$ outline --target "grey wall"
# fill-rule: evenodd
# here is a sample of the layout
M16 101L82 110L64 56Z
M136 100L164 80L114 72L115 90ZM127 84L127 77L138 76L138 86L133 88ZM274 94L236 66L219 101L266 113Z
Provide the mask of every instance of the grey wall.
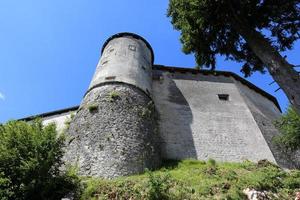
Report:
M151 98L152 76L152 56L151 49L143 38L130 34L125 35L116 35L109 39L104 46L103 52L90 86L82 102L76 115L72 121L67 132L68 138L68 144L66 153L64 158L68 162L77 165L81 175L111 178L135 174L143 172L146 168L151 169L159 166L160 158L159 149L156 140L158 136L155 132L156 128L154 104Z
M111 178L115 177L135 174L143 172L146 168L150 169L159 166L160 162L156 139L158 138L155 129L154 112L151 99L140 90L133 86L118 83L120 84L110 84L95 88L89 92L84 99L68 130L68 145L65 160L73 164L77 164L81 175ZM90 105L94 105L94 109L90 110ZM117 95L112 97L112 92Z
M154 71L154 75L156 79L153 84L153 91L155 104L160 115L160 121L159 121L161 137L162 153L163 158L170 159L196 158L201 160L211 158L221 161L241 161L247 159L253 161L257 161L261 159L267 159L275 163L273 155L269 148L267 143L245 101L236 85L234 80L230 77L185 73L174 73ZM220 101L217 94L229 94L229 101Z
M274 121L278 119L281 115L280 112L273 102L269 101L268 99L261 95L250 89L245 85L237 81L235 81L236 84L255 120L271 150L276 160L279 165L288 168L294 168L297 164L297 159L290 159L289 157L295 155L290 155L284 152L274 144L273 140L274 136L276 136L280 134L278 130L274 127Z
M256 161L264 158L277 163L285 167L293 167L297 163L288 159L287 155L283 154L272 144L272 138L279 133L273 126L273 121L280 116L280 112L272 101L231 77L185 73L172 73L165 71L153 70L153 99L157 110L159 114L159 126L161 151L163 159L175 159L194 158L203 160L210 158L222 161L241 161L246 159ZM70 112L60 115L52 116L45 119L44 123L57 122L59 130L63 128L64 121L68 119ZM219 101L217 94L229 94L229 101Z
M93 87L103 83L116 82L128 83L129 84L134 85L150 95L151 91L152 83L152 65L151 61L152 57L150 49L146 45L143 41L129 36L118 38L116 38L110 41L106 46L101 57L97 66L96 71L90 85L90 89Z

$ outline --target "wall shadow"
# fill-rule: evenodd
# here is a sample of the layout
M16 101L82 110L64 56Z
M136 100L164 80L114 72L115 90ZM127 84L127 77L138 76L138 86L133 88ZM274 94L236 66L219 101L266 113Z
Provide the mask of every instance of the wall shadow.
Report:
M192 159L197 159L197 153L195 147L193 134L191 126L193 120L193 116L191 108L188 102L183 94L178 87L173 79L169 75L164 75L164 80L156 83L156 91L155 96L156 102L155 102L157 110L159 114L160 143L161 149L162 159L166 159L179 160L191 158Z

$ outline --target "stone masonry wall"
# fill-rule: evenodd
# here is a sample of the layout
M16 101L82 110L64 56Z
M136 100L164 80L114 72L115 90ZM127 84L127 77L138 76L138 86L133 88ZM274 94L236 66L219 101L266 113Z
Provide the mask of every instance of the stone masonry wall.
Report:
M289 168L293 168L300 165L299 164L300 159L297 156L297 154L290 155L285 152L276 145L273 141L274 137L281 133L275 128L274 123L281 115L280 112L273 102L269 101L268 99L257 93L241 83L236 80L236 84L239 89L253 116L262 133L272 152L277 163L282 167Z
M141 173L147 168L154 168L159 166L160 159L157 144L158 135L155 125L155 110L152 100L143 92L139 89L130 85L119 83L114 83L101 86L93 89L86 95L80 107L69 128L68 135L68 147L65 159L70 162L79 166L81 175L92 176L99 176L109 178L134 174Z
M257 161L263 159L267 159L273 162L276 162L271 151L252 114L243 98L232 77L174 72L174 73L158 71L153 70L155 81L153 81L153 93L155 104L160 116L159 124L161 137L161 145L162 157L165 159L182 159L193 158L201 160L205 160L212 158L221 161L234 161L239 162L245 160ZM218 98L218 94L229 94L227 102Z

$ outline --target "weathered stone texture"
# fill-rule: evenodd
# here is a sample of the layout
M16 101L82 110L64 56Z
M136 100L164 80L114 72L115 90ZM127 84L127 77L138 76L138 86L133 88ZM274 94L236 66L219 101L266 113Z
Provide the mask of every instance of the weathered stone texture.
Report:
M158 167L161 159L182 159L193 158L203 160L211 158L221 161L241 161L246 160L257 161L265 158L282 166L290 168L298 164L291 161L276 148L272 142L272 138L279 134L272 122L280 116L280 112L276 106L276 100L235 75L227 72L209 73L203 71L158 67L153 67L154 54L152 49L147 41L137 35L129 33L121 33L113 36L105 42L99 62L89 88L68 130L68 142L66 151L65 160L73 164L77 164L81 175L111 178L139 173L148 168ZM63 120L70 120L70 111L45 118L44 123L56 122L60 130L64 128ZM219 95L228 95L228 99L222 100ZM155 115L155 109L159 115L159 121ZM295 159L300 153L293 155Z
M86 95L77 113L70 126L68 133L68 140L69 142L65 159L72 163L76 163L79 167L81 175L94 176L99 176L109 178L134 174L143 172L147 168L153 168L158 166L160 160L157 144L158 135L155 124L155 110L152 100L143 92L134 86L118 83L114 83L95 88Z
M275 128L274 124L275 120L279 119L281 115L280 111L278 109L275 104L263 96L257 93L254 90L250 90L248 87L237 81L234 81L244 99L253 116L269 147L273 154L276 161L279 166L286 168L294 168L298 166L300 159L298 158L296 153L291 155L289 153L285 152L275 144L273 138L281 133Z
M152 80L152 56L151 51L147 46L143 40L135 38L129 35L128 36L120 37L109 40L108 44L105 47L102 55L100 59L95 72L89 88L90 89L100 84L110 82L120 82L125 83L136 86L151 96Z
M242 161L247 159L253 161L257 161L261 159L267 159L275 163L275 160L252 114L235 84L233 77L196 74L168 73L170 72L153 71L154 75L161 77L153 83L153 92L155 104L160 115L160 119L159 123L160 127L162 153L162 157L166 159L180 159L193 158L203 160L211 158L221 161ZM229 101L223 101L218 98L218 94L229 94Z

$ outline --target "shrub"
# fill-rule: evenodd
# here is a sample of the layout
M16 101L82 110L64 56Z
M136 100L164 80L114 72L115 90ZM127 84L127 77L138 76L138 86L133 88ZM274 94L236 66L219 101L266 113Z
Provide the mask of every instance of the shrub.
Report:
M14 200L23 199L59 199L71 193L76 196L76 192L79 185L79 179L71 168L69 168L63 171L60 169L64 163L62 162L64 142L64 134L58 135L54 124L43 126L41 120L35 120L35 121L28 123L20 121L12 121L0 126L0 199Z
M90 113L93 113L97 111L98 109L98 104L90 104L89 106L88 104L88 109Z
M291 108L293 107L291 107L287 110L286 114L283 115L280 120L275 121L275 126L279 129L282 134L274 139L274 142L292 151L294 151L300 149L300 115L296 113L297 112Z
M148 174L149 179L148 182L149 194L148 192L149 198L151 200L165 200L169 199L168 196L169 190L171 187L171 182L170 175L168 174L161 174L163 175L158 174L154 174L154 173L149 171Z

